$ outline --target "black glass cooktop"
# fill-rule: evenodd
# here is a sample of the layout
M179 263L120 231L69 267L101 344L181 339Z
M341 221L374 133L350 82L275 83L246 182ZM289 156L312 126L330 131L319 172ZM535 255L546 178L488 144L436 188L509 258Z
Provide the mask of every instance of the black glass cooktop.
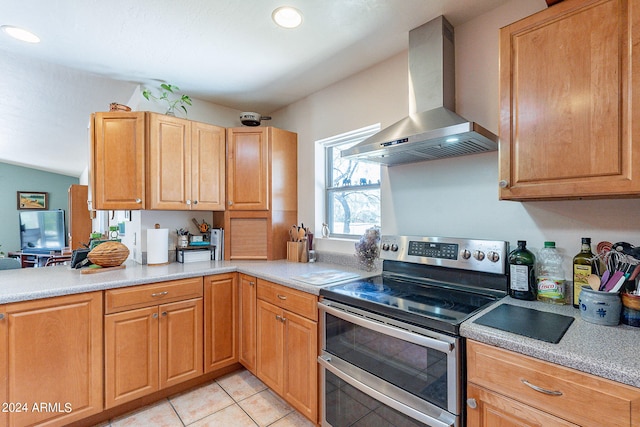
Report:
M327 299L340 302L421 326L457 334L460 323L482 308L497 300L497 297L461 290L453 289L448 285L436 282L430 283L421 283L380 276L346 283L321 289L319 293Z

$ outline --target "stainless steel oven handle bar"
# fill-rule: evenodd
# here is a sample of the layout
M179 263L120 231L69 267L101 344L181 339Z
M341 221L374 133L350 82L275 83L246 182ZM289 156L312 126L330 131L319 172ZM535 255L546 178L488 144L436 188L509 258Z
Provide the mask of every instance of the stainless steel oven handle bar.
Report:
M452 353L455 349L455 344L450 342L442 341L436 338L432 338L405 330L372 320L335 308L328 303L319 301L318 305L320 309L336 317L383 334L392 336L425 347L434 349L446 353Z
M318 357L318 362L322 367L361 392L396 410L429 426L434 427L456 427L455 421L451 422L447 422L437 419L417 410L398 401L359 381L352 376L346 373L333 365L331 356L327 355L322 355Z

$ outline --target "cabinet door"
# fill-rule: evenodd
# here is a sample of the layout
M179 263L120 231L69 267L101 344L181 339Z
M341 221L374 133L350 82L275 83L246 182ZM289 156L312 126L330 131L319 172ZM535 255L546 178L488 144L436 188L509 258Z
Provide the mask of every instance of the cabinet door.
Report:
M255 374L256 368L256 278L239 273L239 290L240 294L239 313L240 344L239 355L239 360L241 364L251 372Z
M317 323L285 310L284 315L284 347L286 351L284 362L284 396L287 402L312 421L316 422L318 414L318 384L317 359L318 355L317 346Z
M192 143L191 148L191 209L211 211L216 210L225 210L226 146L225 128L192 121L191 126Z
M2 413L0 417L1 425L19 426L45 423L52 426L62 426L102 411L103 390L102 363L102 292L94 292L4 305L1 312L4 316L0 321L1 354L0 361L0 383L5 388L0 391L2 402L28 404L27 411Z
M283 360L284 354L284 343L283 311L277 307L262 300L257 300L257 332L256 371L257 377L261 380L269 387L279 394L283 394L284 372L284 364Z
M500 198L515 200L640 195L640 141L636 119L640 108L638 92L640 74L637 69L640 40L637 29L632 27L640 18L640 9L631 6L627 0L567 0L500 30Z
M269 188L269 143L267 135L267 128L261 127L254 128L232 128L227 130L228 158L227 184L228 188L228 210L269 210L268 194Z
M69 187L68 194L68 204L69 208L68 212L69 232L69 247L73 250L83 247L81 243L88 243L92 229L92 219L87 205L88 195L88 186L84 185L73 184Z
M159 306L160 322L160 335L159 339L160 357L160 388L165 388L195 377L202 375L203 371L203 302L201 298L162 305Z
M205 348L204 361L204 371L209 372L238 362L237 342L238 332L238 302L237 273L218 275L205 277L204 299L205 307L204 344Z
M134 210L145 209L145 113L141 112L131 113L95 113L93 127L91 182L93 186L92 196L93 202L92 208L98 210Z
M265 260L269 259L269 249L272 244L272 233L269 232L271 220L267 212L261 212L249 211L239 212L236 211L232 212L227 212L225 216L225 259L234 260Z
M571 423L538 410L530 407L504 396L469 383L467 389L467 402L473 404L467 407L467 427L537 427L541 426L548 427L578 427L578 425Z
M143 308L104 316L105 336L105 408L110 408L158 390L158 306Z
M166 115L149 113L149 131L148 170L147 181L149 185L149 209L182 210L189 209L191 202L191 161L190 157L191 145L190 121Z

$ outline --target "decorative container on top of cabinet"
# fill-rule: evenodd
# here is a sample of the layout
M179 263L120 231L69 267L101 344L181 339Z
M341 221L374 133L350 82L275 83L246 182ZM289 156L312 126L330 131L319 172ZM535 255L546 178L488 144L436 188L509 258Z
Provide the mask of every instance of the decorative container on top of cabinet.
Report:
M91 160L90 171L92 204L91 209L96 210L136 210L145 209L145 112L103 112L93 114L91 118L92 127Z
M149 199L148 208L160 210L225 210L225 128L154 113L148 113L148 191Z
M102 333L102 291L7 304L0 307L0 401L4 405L0 414L0 426L30 426L34 425L65 426L73 422L101 412L103 408Z
M640 90L640 9L628 0L567 0L500 29L500 198L504 200L522 200L640 196Z
M271 127L243 127L227 129L227 210L223 213L214 213L215 226L225 228L225 259L231 260L248 259L271 260L286 258L286 243L290 226L297 223L297 137L295 133Z

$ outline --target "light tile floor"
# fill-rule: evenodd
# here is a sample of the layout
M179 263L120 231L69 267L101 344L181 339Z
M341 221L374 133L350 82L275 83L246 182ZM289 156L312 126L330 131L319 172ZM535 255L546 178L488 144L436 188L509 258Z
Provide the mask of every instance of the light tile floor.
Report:
M240 370L222 377L212 382L177 395L172 396L128 414L118 417L100 425L102 427L183 427L226 426L241 427L310 427L314 425L269 389L247 370Z

